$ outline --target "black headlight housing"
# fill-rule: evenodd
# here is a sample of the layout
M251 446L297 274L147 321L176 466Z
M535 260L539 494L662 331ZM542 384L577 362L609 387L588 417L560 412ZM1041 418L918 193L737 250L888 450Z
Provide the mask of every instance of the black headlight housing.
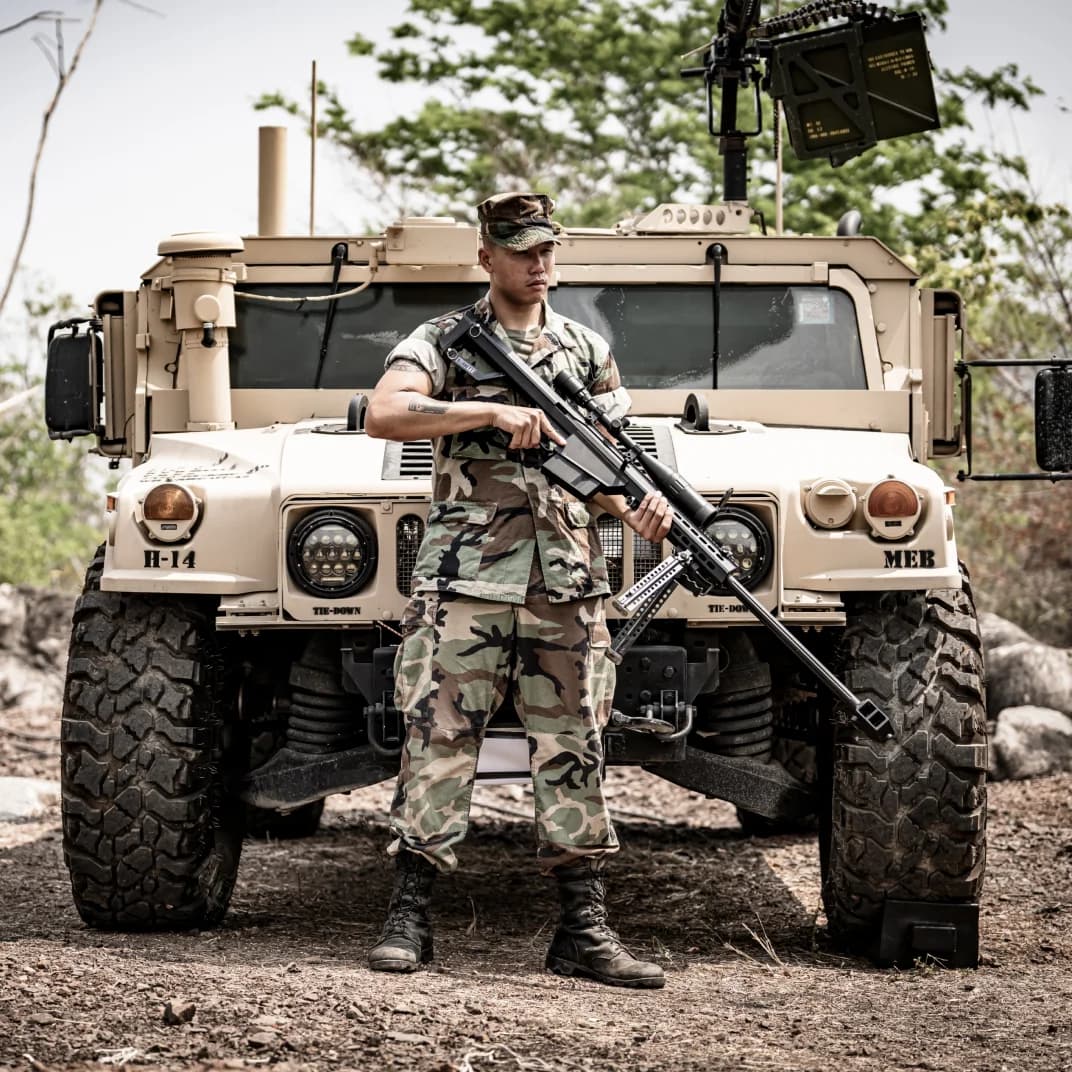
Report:
M290 574L300 588L311 595L334 599L350 596L362 587L375 569L377 557L377 540L372 526L356 513L339 509L321 509L308 514L292 529L287 542L287 560Z
M707 534L738 567L737 580L747 589L751 590L757 587L769 573L773 560L771 536L764 522L753 512L744 508L731 506L722 508L714 519L704 528ZM730 594L728 589L718 587L713 591L718 594Z

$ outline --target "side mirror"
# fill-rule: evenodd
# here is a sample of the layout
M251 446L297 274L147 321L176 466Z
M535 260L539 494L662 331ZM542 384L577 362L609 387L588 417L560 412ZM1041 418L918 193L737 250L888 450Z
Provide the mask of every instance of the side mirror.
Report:
M78 320L61 322L52 326L49 331L45 388L45 421L50 439L72 439L77 436L101 434L100 411L103 394L103 354L100 334L95 329L100 322Z
M1041 470L1048 472L1072 472L1072 365L1063 365L1058 367L1046 367L1037 374L1035 382L1035 409L1036 459Z

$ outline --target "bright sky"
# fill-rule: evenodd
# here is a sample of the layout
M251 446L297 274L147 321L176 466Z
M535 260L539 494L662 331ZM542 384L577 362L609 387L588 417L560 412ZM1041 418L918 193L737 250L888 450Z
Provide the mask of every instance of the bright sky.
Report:
M418 92L375 83L373 63L348 57L344 43L356 30L379 41L406 10L402 0L138 0L163 15L150 14L133 1L106 0L93 37L52 121L39 176L34 219L22 265L48 286L87 302L102 289L133 289L141 272L155 261L156 242L174 232L196 230L255 232L257 219L257 129L260 124L290 125L288 219L295 233L308 230L309 145L298 124L275 112L255 113L251 105L261 92L276 90L307 100L311 61L317 60L319 78L338 87L347 106L371 125L414 104ZM1066 105L1072 107L1072 75L1067 57L1072 20L1066 0L952 0L948 33L929 35L930 49L937 66L973 65L984 72L1009 61L1020 64L1050 96L1029 119L1000 116L991 130L979 129L979 139L1026 153L1048 198L1072 201L1072 142ZM37 23L0 36L0 89L3 101L4 160L0 172L0 283L6 279L24 214L30 169L43 111L55 87L55 75L33 36L50 34L51 24ZM317 170L317 231L343 234L388 223L347 174L344 160L321 148ZM91 0L53 0L53 8L82 21L64 27L68 59L91 13ZM47 6L40 0L0 0L0 30Z

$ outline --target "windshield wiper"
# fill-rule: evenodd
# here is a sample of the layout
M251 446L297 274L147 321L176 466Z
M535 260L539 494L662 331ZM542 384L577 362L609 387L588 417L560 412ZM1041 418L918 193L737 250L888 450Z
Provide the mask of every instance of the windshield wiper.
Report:
M329 301L327 310L314 385L315 389L320 387L328 350L329 342L338 306L338 301ZM330 295L338 294L341 269L348 255L348 245L344 242L338 242L331 249L332 267L332 279Z
M712 291L713 305L712 371L712 389L718 389L718 373L720 357L720 318L722 266L726 258L727 250L721 243L714 243L708 248L707 258L713 262L713 287Z

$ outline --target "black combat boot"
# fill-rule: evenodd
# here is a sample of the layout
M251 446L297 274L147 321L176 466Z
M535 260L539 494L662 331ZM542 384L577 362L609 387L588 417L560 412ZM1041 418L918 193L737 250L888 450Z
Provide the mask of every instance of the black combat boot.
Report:
M387 917L380 940L369 952L368 965L373 971L410 972L433 959L433 943L429 910L432 888L437 871L434 865L420 855L403 850L396 857L396 879Z
M557 881L562 911L561 920L547 953L546 967L556 974L585 976L609 985L637 988L662 988L665 982L663 971L657 964L636 959L625 949L616 933L608 926L605 902L605 887L600 872L589 859L556 869L552 873Z

